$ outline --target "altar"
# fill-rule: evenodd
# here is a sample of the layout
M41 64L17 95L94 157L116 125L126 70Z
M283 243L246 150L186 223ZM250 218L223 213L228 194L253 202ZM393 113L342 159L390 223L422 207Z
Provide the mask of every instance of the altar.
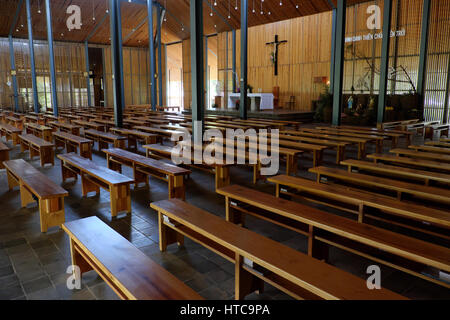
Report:
M246 95L251 99L251 104L250 109L251 111L266 110L274 110L274 95L270 93L250 93ZM240 93L230 93L228 100L228 108L235 108L237 100L240 100Z

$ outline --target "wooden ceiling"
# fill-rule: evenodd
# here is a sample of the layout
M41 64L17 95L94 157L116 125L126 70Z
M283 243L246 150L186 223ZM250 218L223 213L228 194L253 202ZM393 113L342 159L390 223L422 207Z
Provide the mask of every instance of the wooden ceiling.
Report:
M55 41L83 42L93 33L88 43L105 44L110 44L110 30L108 10L108 0L51 0L54 37ZM248 21L249 27L332 10L331 1L335 6L338 0L266 0L248 0L249 6L249 14ZM204 34L211 34L240 28L240 0L203 0L204 20ZM123 1L121 5L122 23L122 32L125 46L148 46L147 8L145 0L131 0L131 2ZM154 0L166 8L166 12L161 35L163 43L170 43L189 38L190 12L189 4L191 0ZM33 30L35 39L40 40L47 39L45 8L45 0L30 0L31 6ZM19 2L18 0L0 0L0 37L8 36ZM81 30L75 30L69 31L66 26L66 20L69 16L66 12L67 7L73 4L77 5L81 8L82 22ZM25 2L21 8L19 18L13 30L13 37L20 38L28 38ZM348 5L368 1L366 0L347 0ZM105 21L92 33L92 32L103 19ZM156 33L156 12L154 17Z

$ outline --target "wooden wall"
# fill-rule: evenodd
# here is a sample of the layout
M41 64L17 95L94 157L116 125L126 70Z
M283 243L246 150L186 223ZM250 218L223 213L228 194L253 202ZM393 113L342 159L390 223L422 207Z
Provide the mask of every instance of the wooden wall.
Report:
M311 101L317 99L323 88L323 84L314 84L315 77L329 77L331 54L331 12L319 14L274 23L248 28L248 82L253 88L253 92L271 93L276 85L280 87L280 105L284 106L291 96L295 96L295 109L302 111L311 111ZM232 51L231 32L219 34L218 43L219 78L226 89L231 90L232 82L235 77L232 73ZM279 36L279 40L287 40L288 42L279 46L278 66L279 70L278 76L274 76L274 68L270 59L270 55L274 47L265 44L274 41L275 34ZM237 30L236 37L237 74L240 75L240 30Z
M184 105L184 109L190 109L191 107L192 96L191 87L191 55L190 40L183 40L182 44L183 78Z

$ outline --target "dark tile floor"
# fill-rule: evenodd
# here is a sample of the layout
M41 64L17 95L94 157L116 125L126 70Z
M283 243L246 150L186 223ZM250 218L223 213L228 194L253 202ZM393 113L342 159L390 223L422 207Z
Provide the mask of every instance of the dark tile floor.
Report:
M4 169L0 174L0 299L118 299L114 293L94 271L84 275L81 289L72 291L67 288L66 283L69 276L66 272L70 264L69 242L65 233L57 228L51 228L47 234L40 233L39 214L36 206L20 209L20 200L19 191L8 191ZM219 256L187 239L184 247L170 246L166 253L160 253L158 247L158 230L156 213L149 208L149 202L167 199L167 186L164 182L151 178L151 188L132 190L132 216L121 216L116 220L111 221L109 199L109 194L102 190L99 197L82 198L80 183L63 184L70 194L65 203L66 220L70 221L89 216L96 215L125 237L152 259L172 273L207 299L232 299L234 295L234 266ZM382 267L382 286L411 298L420 299L450 299L450 290L387 267ZM213 176L195 169L187 185L187 201L218 216L224 217L224 199L215 193ZM305 253L307 244L306 238L293 232L250 217L247 224L250 229ZM330 249L330 263L363 278L367 278L366 267L374 263L338 249ZM254 187L251 183L251 170L244 168L232 168L232 182L250 187ZM29 162L55 182L61 183L61 170L59 161L52 167L40 168L38 159ZM290 299L285 294L267 285L263 295L251 294L247 299ZM300 175L314 179L307 171L307 167L311 165L311 157L305 156L300 159ZM11 153L11 159L22 158L28 159L28 154L20 154L20 147L15 147ZM256 188L274 195L274 186L260 183ZM333 152L327 152L325 157L326 165L333 165L335 156ZM96 153L93 160L106 166L106 162L102 154ZM131 171L124 167L124 174L131 176Z

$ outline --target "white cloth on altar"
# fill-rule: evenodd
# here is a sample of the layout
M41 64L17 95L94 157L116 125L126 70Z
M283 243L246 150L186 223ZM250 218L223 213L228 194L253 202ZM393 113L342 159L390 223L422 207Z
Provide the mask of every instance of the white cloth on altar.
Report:
M274 95L270 93L253 93L251 94L247 94L247 95L251 100L251 111L256 111L258 110L257 105L256 98L259 98L259 110L273 110L274 108ZM229 94L228 103L228 107L230 108L234 108L236 104L236 101L240 99L240 93L231 93Z

